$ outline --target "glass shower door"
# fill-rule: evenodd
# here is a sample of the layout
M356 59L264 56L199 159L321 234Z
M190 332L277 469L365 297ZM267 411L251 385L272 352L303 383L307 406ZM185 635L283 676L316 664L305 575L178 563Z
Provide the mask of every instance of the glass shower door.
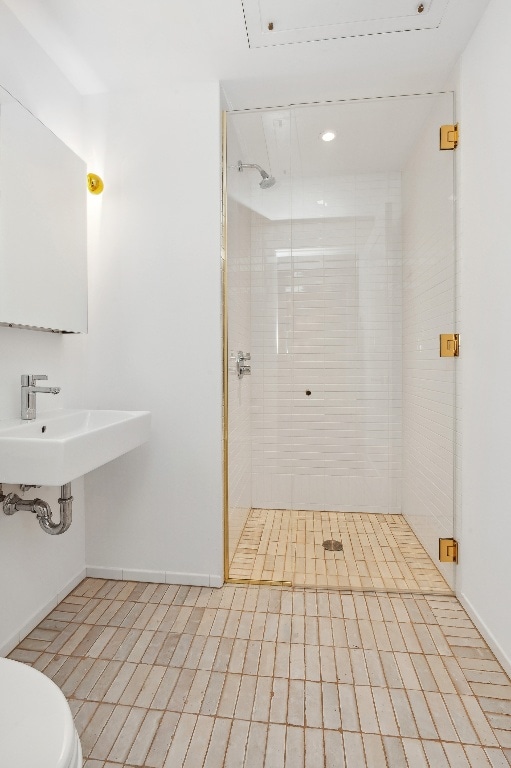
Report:
M455 538L456 476L456 378L457 358L440 356L439 334L457 333L455 219L455 152L439 150L439 129L442 124L455 124L454 93L420 97L429 108L402 173L403 221L403 458L402 503L403 513L419 540L452 589L455 585L455 564L439 563L439 538Z
M455 361L439 357L439 333L455 332L454 154L438 150L439 124L454 122L452 93L307 106L229 115L228 132L228 292L230 360L243 345L250 346L252 376L240 384L229 367L229 528L231 532L231 577L290 582L297 585L346 588L445 591L453 584L454 568L438 565L438 538L454 536ZM236 521L242 465L246 500L240 526ZM261 188L261 168L277 179L272 188ZM252 165L251 176L237 170L237 161ZM328 143L322 139L327 127L336 136ZM246 462L239 461L242 444Z

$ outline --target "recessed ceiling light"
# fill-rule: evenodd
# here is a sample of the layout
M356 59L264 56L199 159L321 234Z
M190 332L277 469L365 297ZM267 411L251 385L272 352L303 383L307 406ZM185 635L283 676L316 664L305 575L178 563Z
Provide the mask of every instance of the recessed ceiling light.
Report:
M326 142L330 142L336 138L336 136L335 132L329 130L324 132L321 135L321 139Z

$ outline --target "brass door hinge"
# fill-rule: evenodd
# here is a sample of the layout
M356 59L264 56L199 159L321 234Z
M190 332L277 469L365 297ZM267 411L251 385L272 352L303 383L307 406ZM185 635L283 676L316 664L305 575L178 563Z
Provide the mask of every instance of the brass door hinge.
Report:
M459 132L458 125L449 124L440 126L440 150L453 150L457 147L459 139Z
M453 539L445 539L439 538L439 562L445 562L458 563L458 542Z
M459 334L440 334L440 357L459 357Z

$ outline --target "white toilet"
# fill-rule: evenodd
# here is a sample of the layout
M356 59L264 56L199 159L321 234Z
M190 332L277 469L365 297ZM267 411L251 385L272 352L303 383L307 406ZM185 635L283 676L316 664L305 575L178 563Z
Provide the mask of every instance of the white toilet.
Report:
M7 768L82 768L82 750L69 706L61 690L48 678L39 671L24 664L0 657L0 766Z

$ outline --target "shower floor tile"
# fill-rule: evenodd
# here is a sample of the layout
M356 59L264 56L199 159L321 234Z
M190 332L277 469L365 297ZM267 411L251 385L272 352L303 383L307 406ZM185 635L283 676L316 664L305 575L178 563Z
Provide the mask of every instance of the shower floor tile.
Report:
M70 704L82 744L85 768L506 768L511 764L511 682L455 597L443 595L379 593L227 584L221 589L86 579L26 637L9 656L41 670L61 688Z
M332 588L434 592L452 594L450 588L402 515L252 509L249 515L231 562L230 578L270 581L290 581L294 586L323 587ZM342 551L328 551L323 548L323 542L329 540L341 541Z

